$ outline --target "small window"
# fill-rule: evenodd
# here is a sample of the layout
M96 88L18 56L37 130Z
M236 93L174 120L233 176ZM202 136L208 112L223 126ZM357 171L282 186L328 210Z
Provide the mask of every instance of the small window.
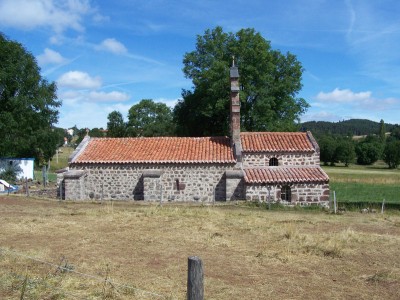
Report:
M174 180L176 181L176 190L178 191L182 191L184 190L186 185L185 184L185 183L180 182L179 179Z
M269 166L278 166L278 159L275 157L274 157L270 159L269 162Z
M281 200L289 202L291 202L291 190L290 186L286 185L281 188Z

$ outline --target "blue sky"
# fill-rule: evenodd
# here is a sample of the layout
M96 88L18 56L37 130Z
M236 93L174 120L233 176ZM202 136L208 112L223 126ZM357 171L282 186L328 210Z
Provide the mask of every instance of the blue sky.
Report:
M272 48L295 54L304 67L303 88L299 95L308 101L312 107L302 117L302 121L317 120L336 121L354 118L362 118L378 121L382 119L387 123L400 123L400 3L396 0L286 0L282 1L262 0L232 0L228 1L206 0L198 1L146 0L0 0L0 31L13 40L20 42L36 57L44 77L57 82L59 99L63 100L58 126L66 128L76 125L80 128L106 127L108 114L116 109L126 117L130 107L143 99L151 99L173 106L180 97L182 89L191 89L191 82L183 77L182 60L185 53L195 49L196 35L203 34L206 29L222 26L225 31L235 32L242 28L253 28L271 42Z

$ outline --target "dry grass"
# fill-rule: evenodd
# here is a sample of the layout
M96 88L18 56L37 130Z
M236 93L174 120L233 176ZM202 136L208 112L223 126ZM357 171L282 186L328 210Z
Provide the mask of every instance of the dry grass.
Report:
M19 299L22 293L29 299L159 299L156 295L146 294L141 291L110 284L103 279L107 279L175 299L185 299L187 268L187 256L199 255L203 260L205 271L205 294L207 299L400 299L400 258L398 254L400 243L400 215L396 213L390 215L349 213L342 215L331 215L320 212L285 211L281 212L234 206L207 207L182 205L168 205L162 206L127 203L62 203L16 197L0 197L1 248L31 256L71 270L97 276L100 280L84 277L53 266L42 264L6 251L0 252L0 299Z
M376 168L371 167L367 166L359 166L353 165L350 167L328 167L324 166L323 168L329 176L331 182L340 183L355 183L378 184L388 184L386 185L396 184L396 185L400 184L400 170L396 169L395 170Z

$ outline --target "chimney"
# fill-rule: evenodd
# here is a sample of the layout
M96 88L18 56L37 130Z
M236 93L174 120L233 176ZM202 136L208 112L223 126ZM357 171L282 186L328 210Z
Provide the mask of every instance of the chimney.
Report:
M240 110L239 87L239 74L238 69L235 65L234 57L233 60L232 66L230 69L231 96L230 107L230 126L231 144L234 149L234 151L237 161L241 162L241 152L240 129Z

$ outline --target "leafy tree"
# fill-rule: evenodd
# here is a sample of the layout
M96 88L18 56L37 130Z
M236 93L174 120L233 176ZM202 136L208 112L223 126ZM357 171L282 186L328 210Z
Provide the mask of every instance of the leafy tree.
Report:
M384 142L386 137L386 131L385 124L383 119L381 119L380 122L379 132L379 136L381 141Z
M68 134L65 129L56 127L55 127L51 130L56 133L55 134L57 137L57 147L61 147L64 143L64 138L67 137L68 139Z
M347 138L342 138L337 140L337 146L335 152L335 160L341 161L341 162L345 164L346 167L348 167L350 163L354 161L356 155L355 154L354 142L351 139Z
M50 83L41 77L39 68L32 54L27 51L22 45L17 42L9 40L0 32L0 101L1 105L0 116L0 156L33 157L42 162L48 161L55 153L57 146L59 142L57 132L53 131L52 126L58 121L58 108L62 102L57 100L56 91L56 86L54 82Z
M400 140L400 125L397 125L397 124L392 128L391 133L390 135L391 137L392 138Z
M117 111L113 111L108 115L107 132L107 136L110 137L122 137L126 136L126 125L123 119L123 117L121 113Z
M229 130L229 101L230 97L229 68L232 63L233 54L239 70L240 78L241 126L244 131L261 131L292 130L297 128L295 124L301 114L305 112L309 105L304 99L295 97L302 87L301 80L303 68L295 56L289 53L283 54L276 50L272 50L269 42L253 29L242 29L235 33L225 33L221 27L217 27L211 30L206 30L203 36L197 36L196 50L185 54L183 62L184 66L183 70L186 77L192 80L194 86L193 90L183 90L182 98L174 108L174 120L177 125L177 131L179 135L195 136L208 135L227 135Z
M94 137L105 137L106 134L103 128L94 128L89 131L89 136Z
M357 159L357 163L363 165L370 165L374 163L379 159L382 152L382 149L381 144L375 143L361 142L355 147Z
M395 139L392 139L388 140L385 146L383 155L384 161L388 164L389 168L393 169L398 167L400 163L400 140Z
M175 127L174 127L171 109L165 103L156 103L150 99L143 99L137 104L131 107L128 114L128 135L135 137L170 136L174 135L175 131Z
M329 135L325 135L318 139L318 143L320 148L320 158L323 163L324 161L324 165L328 165L328 163L331 163L331 165L334 165L335 161L336 146L337 147L335 139L331 136Z

